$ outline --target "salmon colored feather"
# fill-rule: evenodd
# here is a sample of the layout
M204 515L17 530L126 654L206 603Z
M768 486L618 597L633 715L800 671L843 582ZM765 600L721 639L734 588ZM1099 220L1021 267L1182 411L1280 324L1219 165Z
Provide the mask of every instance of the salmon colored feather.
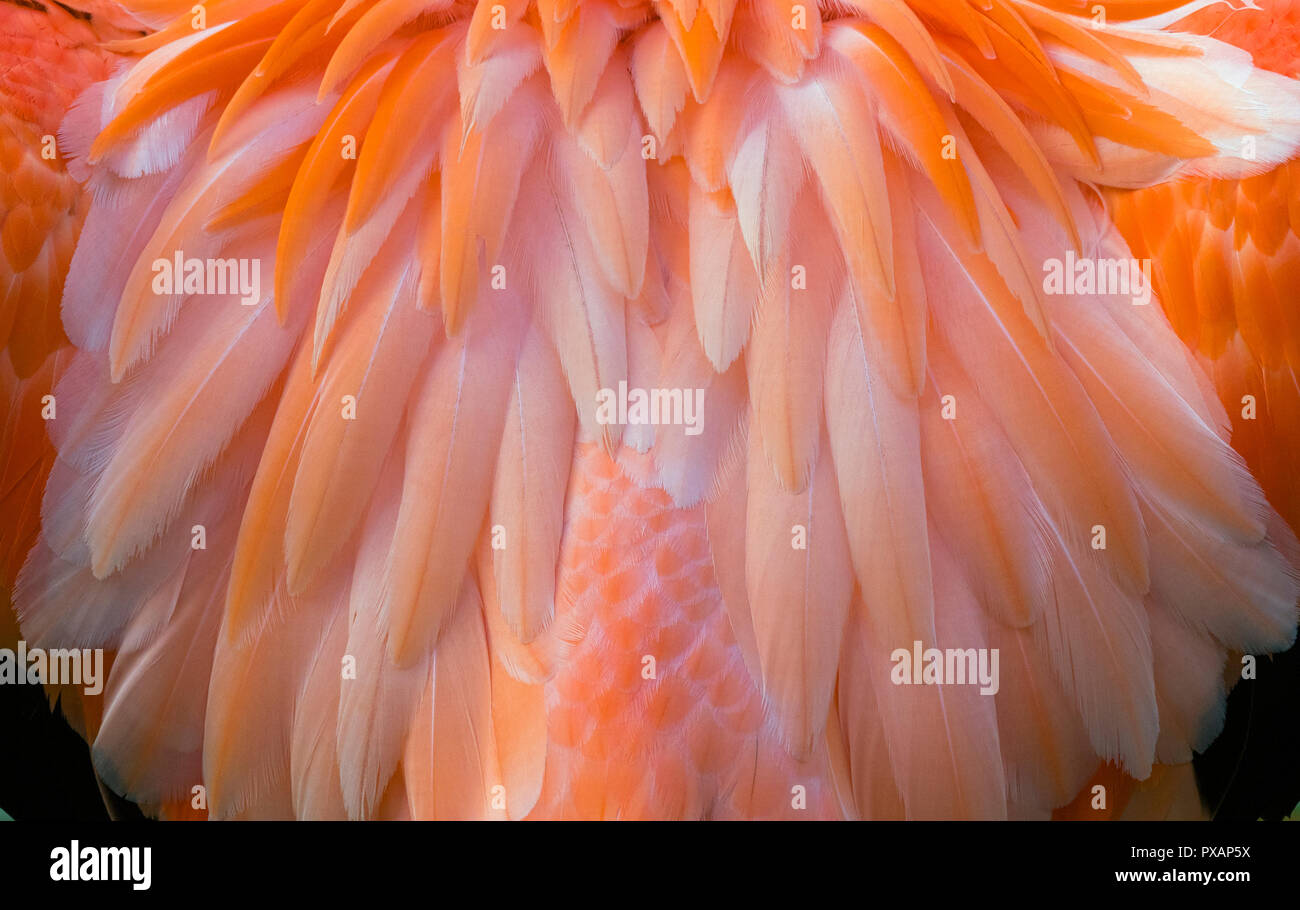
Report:
M84 16L0 1L0 585L32 646L105 648L111 671L99 697L57 690L105 785L161 817L190 817L192 787L206 786L209 818L995 818L1203 816L1188 763L1219 735L1233 660L1292 647L1300 592L1300 385L1300 2L1276 0L1248 10L1206 0L1110 0L1101 25L1075 0L652 0L213 0L197 19L190 0L94 0ZM993 677L932 680L904 667L916 647L997 658ZM1101 813L1085 797L1096 782L1115 796Z

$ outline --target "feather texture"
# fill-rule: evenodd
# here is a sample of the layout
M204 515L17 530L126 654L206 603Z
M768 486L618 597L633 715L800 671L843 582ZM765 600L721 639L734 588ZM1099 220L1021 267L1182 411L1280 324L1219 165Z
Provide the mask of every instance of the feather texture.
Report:
M1290 436L1300 347L1286 292L1295 282L1300 82L1256 67L1246 50L1170 27L1206 2L1115 0L1102 30L1065 0L864 0L793 7L774 1L231 0L210 5L199 30L182 0L127 0L151 33L108 45L90 75L38 91L18 38L0 45L0 391L17 416L0 424L0 495L16 516L0 535L7 566L30 546L13 591L24 638L46 647L99 646L115 651L104 697L67 698L103 780L158 814L174 814L201 780L214 818L1048 817L1093 780L1152 780L1131 811L1182 811L1179 771L1222 727L1228 654L1285 650L1295 639L1297 580ZM229 291L154 289L155 261L180 257L257 262L269 279L248 307ZM1056 261L1119 262L1152 258L1147 299L1044 281ZM1 3L0 21L49 23L73 61L107 24ZM926 679L899 664L930 652L991 671L994 678ZM30 150L66 111L56 164L37 164Z

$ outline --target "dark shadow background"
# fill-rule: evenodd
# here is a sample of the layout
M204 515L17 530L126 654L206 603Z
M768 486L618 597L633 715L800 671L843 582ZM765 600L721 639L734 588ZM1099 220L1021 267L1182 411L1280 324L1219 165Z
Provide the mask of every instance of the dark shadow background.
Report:
M1300 644L1282 654L1258 659L1256 680L1240 680L1229 696L1225 729L1207 751L1195 759L1194 765L1202 796L1219 820L1279 819L1288 816L1300 801Z
M35 685L0 685L0 751L0 807L15 819L109 820L93 773L88 745L67 725L60 713L51 711L42 687Z

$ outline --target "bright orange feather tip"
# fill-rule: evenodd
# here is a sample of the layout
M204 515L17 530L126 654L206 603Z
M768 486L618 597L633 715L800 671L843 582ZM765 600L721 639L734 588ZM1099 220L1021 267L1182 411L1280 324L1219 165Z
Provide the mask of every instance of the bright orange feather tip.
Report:
M196 25L190 3L152 0L126 6L156 32L113 48L125 60L72 106L62 128L71 168L90 203L61 296L68 350L39 525L14 593L23 633L36 645L74 641L116 652L101 711L87 727L98 772L112 788L170 818L203 782L211 817L917 818L1089 816L1085 785L1114 783L1113 814L1199 814L1186 764L1220 732L1229 655L1286 650L1296 637L1296 544L1273 446L1289 424L1274 410L1253 436L1232 417L1231 395L1255 382L1275 409L1298 337L1280 295L1291 258L1300 85L1226 42L1174 28L1207 2L1113 0L1100 23L1076 0L859 0L822 7L771 1L219 0ZM898 667L914 648L998 656L995 679L939 685ZM1097 284L1102 264L1151 258L1157 298ZM20 215L5 254L26 262L36 216ZM659 421L636 419L631 392L659 392ZM1087 282L1050 280L1081 260L1096 266ZM1234 182L1208 196L1187 180Z
M1300 279L1300 165L1293 161L1240 180L1187 180L1114 196L1115 220L1134 250L1157 261L1156 287L1175 331L1205 364L1232 423L1232 442L1260 481L1272 504L1294 529L1300 529L1300 492L1290 454L1300 440L1300 393L1296 381L1300 352L1291 291ZM1300 4L1288 0L1257 9L1232 10L1212 6L1190 16L1180 26L1196 33L1210 34L1247 50L1259 67L1289 76L1300 74Z

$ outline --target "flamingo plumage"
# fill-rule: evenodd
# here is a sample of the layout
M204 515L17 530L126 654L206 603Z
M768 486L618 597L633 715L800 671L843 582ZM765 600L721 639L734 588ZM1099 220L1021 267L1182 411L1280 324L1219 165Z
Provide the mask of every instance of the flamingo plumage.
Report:
M1035 818L1088 813L1096 780L1113 789L1109 814L1200 815L1188 763L1215 738L1240 657L1285 651L1295 642L1300 495L1290 460L1300 422L1296 163L1300 132L1296 2L1242 10L1204 0L1112 0L1100 15L1082 0L540 0L130 0L86 8L0 2L8 74L0 84L5 401L2 564L22 635L32 646L105 648L112 664L102 697L61 693L106 785L157 815L226 818ZM893 684L891 655L914 644L1000 654L997 688ZM699 427L605 419L602 394L620 388L703 391ZM1043 272L1064 259L1150 263L1150 303L1090 287L1054 288ZM180 258L258 264L255 294L159 283L160 263Z

